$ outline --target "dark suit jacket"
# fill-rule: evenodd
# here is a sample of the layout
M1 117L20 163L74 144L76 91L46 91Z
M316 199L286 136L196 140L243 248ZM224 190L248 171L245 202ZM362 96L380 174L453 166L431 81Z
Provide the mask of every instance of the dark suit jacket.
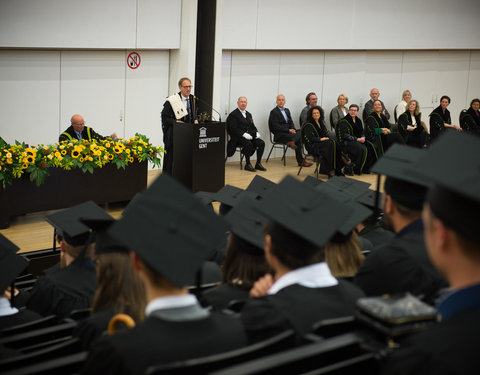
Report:
M290 112L288 108L284 108L287 116L288 121L287 122L277 105L270 113L268 122L269 126L269 130L273 133L275 142L287 142L292 140L292 137L289 137L290 133L289 130L295 128Z
M97 133L91 128L85 126L82 132L82 139L91 141L91 139L92 139L102 140L106 138ZM69 141L71 140L65 133L69 134L74 140L78 139L74 129L73 126L71 126L65 130L59 137L59 142L64 141ZM90 130L90 134L91 138L89 138L89 134L88 130Z
M235 152L237 145L242 137L244 133L248 133L255 139L258 131L253 121L252 116L250 112L246 111L246 118L244 118L242 114L237 107L235 110L231 112L227 118L226 123L227 131L230 136L230 139L227 145L227 156L232 156Z

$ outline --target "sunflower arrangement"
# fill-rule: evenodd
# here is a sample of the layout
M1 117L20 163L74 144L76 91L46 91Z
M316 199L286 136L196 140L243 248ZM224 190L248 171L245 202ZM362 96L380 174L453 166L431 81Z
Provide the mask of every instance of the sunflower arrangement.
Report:
M166 151L160 146L153 146L146 136L137 133L134 137L127 140L123 139L115 139L95 140L91 142L74 140L48 145L41 144L36 146L31 146L17 141L12 145L8 144L0 138L0 181L5 189L14 179L20 178L25 174L29 174L30 180L39 186L43 183L49 174L48 168L61 168L67 170L80 169L84 172L94 173L95 168L102 168L105 164L114 163L118 169L127 167L129 163L148 161L156 167L160 166L162 154Z

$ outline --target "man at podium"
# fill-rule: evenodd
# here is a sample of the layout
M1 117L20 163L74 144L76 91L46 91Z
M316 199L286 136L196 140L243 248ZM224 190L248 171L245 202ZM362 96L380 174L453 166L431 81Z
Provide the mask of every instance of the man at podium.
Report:
M198 124L199 111L196 99L191 93L192 88L191 79L184 77L178 81L179 92L168 97L165 103L161 114L163 135L164 147L166 151L164 155L162 172L172 175L173 171L173 127L177 122Z

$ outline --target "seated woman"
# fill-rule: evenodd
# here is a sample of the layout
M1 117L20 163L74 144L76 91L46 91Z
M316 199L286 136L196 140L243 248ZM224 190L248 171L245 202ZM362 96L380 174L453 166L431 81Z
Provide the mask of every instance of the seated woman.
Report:
M325 246L325 261L328 265L333 276L338 277L352 277L357 273L358 269L363 262L365 257L362 253L358 242L356 233L352 231L347 235L342 235L337 233Z
M445 95L441 97L440 104L436 109L434 109L430 115L430 139L432 143L440 134L448 129L455 130L461 130L460 125L452 125L452 122L449 110L447 108L451 101L451 99Z
M98 234L95 246L95 266L98 279L98 286L93 299L91 316L80 322L75 330L74 335L80 338L85 349L89 348L94 341L107 331L108 325L113 316L120 313L129 314L136 323L143 321L146 302L146 297L143 283L138 274L133 268L130 259L129 250L113 241L106 233Z
M345 94L340 94L337 99L337 101L338 105L331 110L330 115L331 128L335 131L336 126L341 119L345 117L348 113L348 108L345 106L348 102L348 98Z
M460 117L460 125L463 131L470 132L477 135L480 135L480 99L475 98L471 101L469 109L461 112Z
M345 166L349 166L348 174L353 174L353 164L342 155L340 147L336 141L328 137L328 130L321 120L324 116L323 109L318 106L314 106L307 112L307 121L302 127L302 141L306 149L310 154L323 157L326 161L329 178L335 175L344 175L341 170Z
M398 128L399 132L404 139L406 144L419 148L428 147L428 134L423 127L421 123L421 115L419 103L415 100L410 100L408 103L408 107L406 111L399 116L398 121Z
M361 176L362 173L370 173L370 167L376 162L377 158L376 151L373 144L367 141L364 134L363 124L359 117L357 116L359 108L356 104L350 105L348 114L336 124L336 133L338 142L341 146L344 153L348 155L350 159L354 162L354 173Z
M412 96L410 91L408 90L404 90L402 94L402 98L401 102L396 105L394 115L395 120L397 123L400 116L400 115L404 113L407 109L408 103L411 99Z
M387 151L389 147L395 143L406 144L401 134L392 132L391 125L388 120L382 112L382 102L376 99L373 103L373 112L365 119L365 134L368 141L374 144L378 157L381 157Z

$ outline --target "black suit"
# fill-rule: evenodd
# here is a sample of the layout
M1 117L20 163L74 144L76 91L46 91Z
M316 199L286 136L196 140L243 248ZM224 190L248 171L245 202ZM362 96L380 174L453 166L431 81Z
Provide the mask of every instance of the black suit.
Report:
M265 147L265 142L256 136L258 131L253 121L252 115L247 110L245 118L238 108L229 114L226 121L227 131L230 135L230 139L227 145L227 156L232 156L235 152L236 147L241 147L247 163L250 163L250 156L254 155L255 149L257 152L257 163L260 163ZM248 133L252 138L252 140L248 140L242 136L244 133Z
M281 143L285 144L292 141L296 144L297 148L295 151L297 163L302 163L303 159L301 149L301 133L300 129L295 129L295 128L290 112L288 108L284 108L287 118L287 122L285 119L281 111L277 105L270 113L268 122L269 126L269 130L273 133L275 142ZM290 129L296 130L295 134L290 133Z
M199 111L196 99L193 95L189 95L188 99L189 103L188 114L182 118L178 120L177 119L170 103L167 99L165 103L161 114L164 146L166 152L164 156L162 172L168 173L169 175L173 175L173 166L174 162L173 157L173 127L178 121L182 121L186 123L194 123L195 120L198 120ZM178 95L182 98L180 91Z

